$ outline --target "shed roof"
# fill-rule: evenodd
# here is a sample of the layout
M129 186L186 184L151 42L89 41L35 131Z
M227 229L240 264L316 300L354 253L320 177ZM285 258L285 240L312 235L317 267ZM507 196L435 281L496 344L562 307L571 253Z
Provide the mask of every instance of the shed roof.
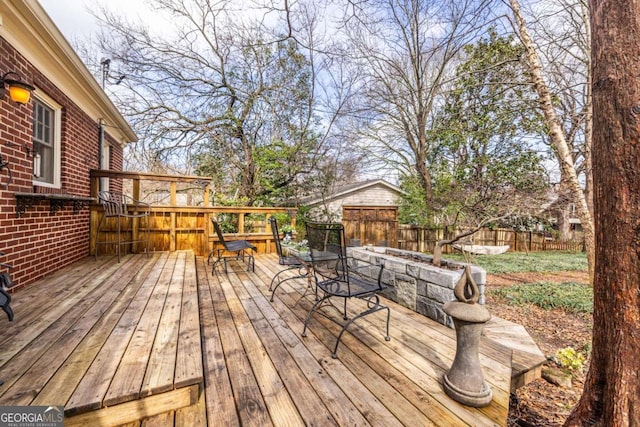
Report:
M355 183L349 184L336 188L334 192L325 196L313 196L306 198L301 201L303 205L311 206L336 199L343 198L355 193L378 186L384 187L400 195L406 193L401 188L382 179L376 179Z

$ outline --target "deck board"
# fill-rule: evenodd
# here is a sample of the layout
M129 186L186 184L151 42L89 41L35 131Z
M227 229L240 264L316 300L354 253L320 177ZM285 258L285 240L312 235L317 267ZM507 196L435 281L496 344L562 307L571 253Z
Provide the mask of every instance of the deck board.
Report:
M419 425L457 425L467 423L471 425L492 425L491 418L474 410L465 409L455 413L458 406L444 392L441 386L441 377L446 371L424 359L423 355L410 350L412 346L421 348L428 347L429 340L422 335L412 336L411 331L407 331L406 318L414 313L389 302L392 307L391 334L393 340L386 342L383 337L384 317L380 312L360 319L349 328L352 333L345 334L338 350L340 360L345 360L343 344L354 351L346 353L358 380L367 380L370 388L389 406L389 410L396 411L398 419L406 424L405 414L398 406L405 401L391 398L383 393L386 389L384 384L375 382L375 378L368 378L367 366L382 377L409 402L421 409L421 414L412 418L418 420L427 416ZM281 298L292 304L298 302L296 310L301 329L303 320L312 301L305 300L300 305L297 294L304 291L305 284L301 282L297 287L293 286L289 294L280 294ZM317 321L327 329L318 328L318 324L312 323L310 330L324 335L321 339L330 348L338 334L337 325L321 316L317 316ZM450 366L455 352L455 341L452 341L453 348L445 362L438 362ZM503 383L508 385L509 371L503 368L504 378ZM358 354L366 363L359 363L353 354ZM498 412L503 413L506 421L506 411L501 407ZM363 342L364 346L354 338L355 334ZM439 352L434 359L443 358ZM449 329L443 327L442 331L449 333ZM502 399L508 401L508 394ZM365 350L373 348L373 353ZM399 370L404 366L404 373ZM429 375L423 374L425 370Z
M207 275L208 268L200 257L197 261L197 273L200 323L202 340L203 368L207 380L205 386L206 417L211 425L230 426L238 426L240 423L234 399L220 397L224 396L234 396L222 345L221 334L218 328L218 321L215 315L214 304L223 304L222 298L213 299Z
M228 373L232 389L232 395L235 402L236 409L239 413L240 423L245 426L266 426L273 425L268 412L265 400L260 389L260 385L254 375L249 358L243 347L241 336L235 325L232 310L225 298L213 303L214 314L217 320L217 327L220 332L219 336L221 341L223 352L221 363L226 363ZM219 289L218 295L225 295L221 286L213 281L212 286ZM223 398L219 394L218 399ZM205 378L208 373L205 371Z
M212 272L205 259L188 251L126 256L119 265L112 256L84 260L14 295L15 322L0 332L0 378L8 382L0 388L0 404L65 405L65 425L192 426L266 426L270 425L371 426L433 425L505 426L511 381L511 351L484 338L481 344L481 361L486 379L495 394L490 406L480 409L465 407L448 398L442 387L442 375L449 369L455 354L455 331L391 302L391 342L384 339L385 314L381 312L357 320L343 337L335 360L330 356L340 327L323 316L313 316L306 338L301 336L304 320L314 298L305 279L289 280L278 289L273 303L268 288L271 277L281 269L274 254L255 257L255 272L247 272L241 262L229 261L228 274ZM329 309L326 316L338 316ZM51 294L52 285L60 292Z
M73 390L69 384L79 384L94 359L108 338L109 334L113 329L129 305L129 300L142 288L134 285L141 282L134 279L125 288L119 299L103 314L101 319L94 326L94 330L89 332L78 346L72 353L31 403L35 405L48 405L52 403L63 405L68 401ZM145 277L150 272L152 265L148 264L138 272ZM139 267L135 263L132 268Z
M171 390L173 386L179 335L180 313L182 305L182 290L184 283L185 253L181 252L178 257L173 271L167 282L160 285L167 288L163 294L165 298L162 305L161 315L153 344L141 390L141 396L147 396ZM146 312L152 313L151 309Z
M314 405L324 404L326 409L319 407L323 411L328 411L338 425L366 425L367 423L355 406L348 400L345 394L330 377L323 367L321 360L317 360L290 327L282 322L283 317L276 309L289 310L282 304L272 305L257 288L261 285L256 277L256 285L247 289L261 314L257 319L264 319L268 325L261 321L253 321L260 332L260 336L269 336L268 342L275 345L267 347L275 361L285 360L283 369L279 367L279 372L293 372L299 377L293 382L294 388L287 386L292 390L299 390L299 386L296 381L307 382L313 391L309 391L305 388L299 393L294 393L293 399L303 399L307 396L313 396L317 395L318 399L313 399ZM289 381L288 376L284 376L284 381ZM296 366L301 371L296 373ZM278 338L278 342L274 341L274 337ZM290 361L296 362L295 367ZM301 411L304 415L307 411ZM330 419L325 423L331 423Z
M123 291L127 289L127 269L123 268L93 289L83 298L72 305L58 304L50 308L51 317L58 317L48 326L42 322L35 322L33 329L41 332L7 363L2 369L2 374L5 379L5 387L1 390L8 390L0 398L4 405L28 405L36 398L40 390L48 381L92 328L105 313L109 314L110 303ZM130 266L133 268L144 265L137 260ZM16 310L22 311L22 307L17 306ZM62 404L58 399L54 404ZM28 335L36 335L35 331Z
M176 369L174 383L176 387L181 387L203 382L203 362L202 357L195 356L202 353L202 348L200 330L200 321L198 303L198 285L196 268L185 268L182 301L180 315L180 322L176 360ZM195 257L193 253L189 252L185 261L188 265L195 266Z
M65 410L70 414L79 413L91 410L101 409L105 396L115 401L108 404L120 403L124 401L134 399L137 395L138 391L133 392L125 398L115 397L108 395L110 387L125 389L123 384L134 380L127 375L121 374L122 370L117 371L124 357L125 359L123 366L127 366L128 355L126 351L132 336L147 335L153 336L155 332L154 325L145 329L145 322L146 318L143 313L144 306L149 307L150 301L156 300L161 293L155 292L156 288L155 275L146 281L147 286L138 294L108 338L75 391L65 406ZM161 259L159 262L163 268L169 263L163 263ZM160 313L160 310L151 310L152 314ZM113 382L114 376L122 380ZM141 368L137 371L129 370L128 372L139 372ZM146 363L140 365L146 367ZM163 269L160 278L165 270Z

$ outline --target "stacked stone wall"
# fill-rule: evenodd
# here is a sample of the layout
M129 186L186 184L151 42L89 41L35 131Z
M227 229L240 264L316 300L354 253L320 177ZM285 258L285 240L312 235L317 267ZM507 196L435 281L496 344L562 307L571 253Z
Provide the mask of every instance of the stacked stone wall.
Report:
M446 267L441 268L431 265L432 260L431 256L415 252L381 247L359 247L349 249L349 255L357 261L358 260L376 265L384 264L382 281L387 287L385 295L394 301L449 327L453 327L453 320L441 310L444 303L455 300L453 289L464 272L465 264L453 261L443 260ZM484 304L485 299L484 295L486 280L486 271L478 266L471 266L472 276L480 290L480 303Z

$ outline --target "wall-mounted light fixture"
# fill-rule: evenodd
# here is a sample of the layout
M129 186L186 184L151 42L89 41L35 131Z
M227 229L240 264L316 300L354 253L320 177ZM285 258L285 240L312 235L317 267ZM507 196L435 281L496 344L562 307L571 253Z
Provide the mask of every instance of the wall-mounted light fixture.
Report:
M6 89L8 88L10 99L15 102L21 104L25 104L29 101L31 93L35 88L35 87L24 82L22 80L18 74L14 72L6 72L0 80L0 98L4 97ZM12 75L17 78L7 78Z
M41 169L41 155L34 149L26 145L24 147L27 153L27 156L33 158L33 177L35 178L39 178L41 177L40 173Z

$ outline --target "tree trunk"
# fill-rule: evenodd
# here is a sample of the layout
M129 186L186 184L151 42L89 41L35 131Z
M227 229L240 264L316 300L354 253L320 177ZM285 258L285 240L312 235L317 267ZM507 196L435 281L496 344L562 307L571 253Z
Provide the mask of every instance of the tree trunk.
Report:
M593 57L593 144L594 202L597 262L594 285L594 310L593 351L582 397L565 425L570 426L640 426L640 159L640 131L638 126L640 111L640 56L637 49L640 44L640 0L591 0L592 53Z
M435 246L433 255L432 264L437 267L441 267L442 253L443 247L457 242L466 237L470 236L474 234L481 229L484 224L483 224L475 228L455 235L452 239L443 239L438 241Z
M570 219L571 219L573 210L572 208L572 204L569 202L570 198L566 199L562 193L560 193L559 202L556 209L553 210L553 213L556 217L557 223L557 227L559 234L559 238L563 241L567 241L572 239L571 223Z
M581 222L584 233L585 244L589 268L590 278L593 279L595 260L594 231L592 218L590 213L585 195L581 187L574 164L572 154L570 150L562 127L554 110L551 93L543 78L541 63L532 40L528 33L527 27L521 12L518 0L509 0L512 9L521 40L525 49L533 84L538 95L540 107L544 115L550 139L556 151L556 156L559 162L562 180L566 182L571 193L576 209L576 213Z

